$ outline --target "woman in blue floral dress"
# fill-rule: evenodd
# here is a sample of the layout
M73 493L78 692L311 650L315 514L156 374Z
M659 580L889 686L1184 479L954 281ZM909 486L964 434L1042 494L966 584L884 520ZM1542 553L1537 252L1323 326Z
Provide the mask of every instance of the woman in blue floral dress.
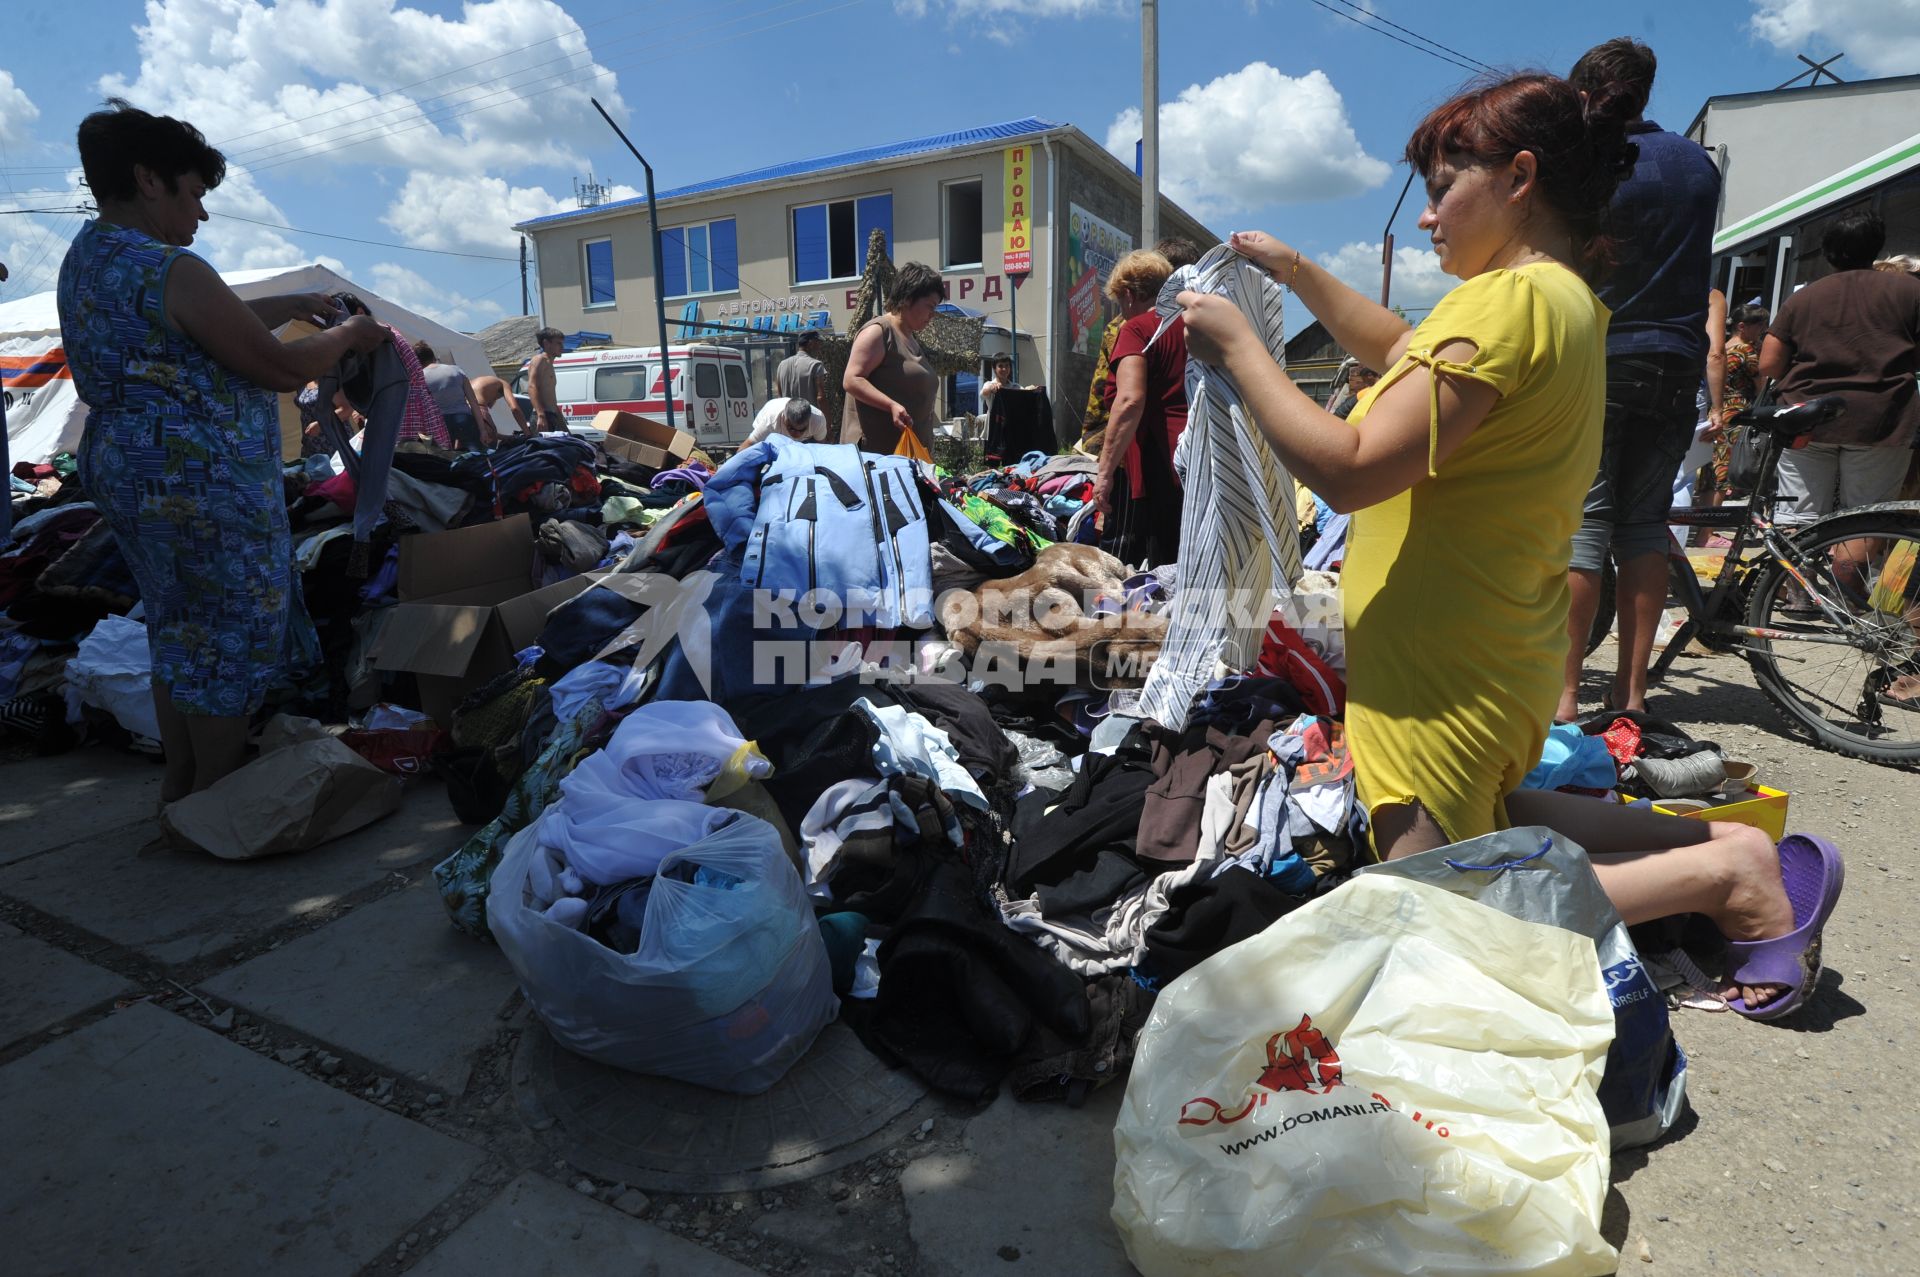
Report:
M225 159L188 123L142 112L116 99L81 122L77 147L100 216L84 226L65 256L57 285L63 342L79 395L91 409L78 455L81 478L139 583L152 655L153 690L167 766L162 798L168 802L210 785L244 761L247 726L284 658L292 587L288 525L282 493L277 391L294 391L352 350L367 350L388 339L379 324L362 317L285 345L270 330L293 319L329 316L334 305L322 295L292 295L242 302L201 258L184 250L206 217L201 198L224 177Z

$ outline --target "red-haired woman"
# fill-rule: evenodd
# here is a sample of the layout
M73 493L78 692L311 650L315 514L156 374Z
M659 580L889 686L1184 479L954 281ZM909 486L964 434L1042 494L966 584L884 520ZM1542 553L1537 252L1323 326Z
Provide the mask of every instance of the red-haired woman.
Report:
M1747 826L1689 821L1563 795L1516 790L1538 759L1561 686L1570 544L1600 452L1604 404L1604 337L1609 316L1586 281L1606 260L1603 220L1613 188L1634 162L1623 109L1603 93L1585 97L1560 78L1528 73L1466 93L1434 110L1412 135L1405 157L1426 179L1427 205L1420 218L1445 271L1462 281L1416 329L1339 281L1294 248L1262 233L1234 235L1231 245L1292 289L1337 340L1367 366L1388 370L1343 422L1323 410L1276 365L1234 306L1222 298L1183 293L1190 353L1233 377L1270 444L1296 477L1353 521L1343 577L1349 672L1348 734L1377 852L1390 859L1488 833L1514 822L1552 826L1587 849L1612 900L1630 923L1687 911L1706 914L1737 942L1783 937L1796 930L1774 847ZM1772 1013L1798 1005L1812 985L1768 970L1768 978L1734 986L1737 1007Z

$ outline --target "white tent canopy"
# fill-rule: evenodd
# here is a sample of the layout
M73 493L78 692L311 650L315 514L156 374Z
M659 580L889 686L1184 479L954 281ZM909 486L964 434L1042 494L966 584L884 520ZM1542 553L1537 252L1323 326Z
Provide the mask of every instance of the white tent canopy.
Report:
M48 291L0 305L0 377L6 397L10 460L39 463L77 447L87 412L64 368L56 293ZM279 294L352 292L365 301L375 317L414 339L425 341L442 361L456 364L472 378L492 374L484 349L478 341L398 305L320 265L310 265L222 273L222 278L243 299L250 300Z

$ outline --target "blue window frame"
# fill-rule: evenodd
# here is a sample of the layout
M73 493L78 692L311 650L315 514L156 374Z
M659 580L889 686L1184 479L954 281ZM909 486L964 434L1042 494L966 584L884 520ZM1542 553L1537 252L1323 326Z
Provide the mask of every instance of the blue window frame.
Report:
M583 242L586 306L612 306L615 302L615 281L610 238Z
M857 278L864 267L867 241L873 229L882 230L889 255L892 251L892 195L886 193L794 207L791 212L793 277L796 285Z
M667 297L696 296L732 292L739 289L736 219L728 218L662 230L662 282Z

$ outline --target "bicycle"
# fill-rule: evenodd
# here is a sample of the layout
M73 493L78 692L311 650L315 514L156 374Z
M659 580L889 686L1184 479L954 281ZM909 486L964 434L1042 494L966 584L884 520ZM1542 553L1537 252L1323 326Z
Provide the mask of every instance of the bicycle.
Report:
M1680 542L1669 533L1668 562L1673 595L1688 617L1648 671L1648 686L1658 683L1694 639L1713 651L1745 654L1761 690L1792 726L1802 729L1816 745L1847 756L1889 764L1920 764L1920 694L1887 695L1902 678L1920 678L1920 502L1890 502L1832 514L1798 529L1777 527L1771 519L1780 457L1795 442L1845 410L1843 400L1829 396L1803 403L1752 408L1727 423L1732 428L1764 431L1767 448L1747 503L1674 509L1667 520L1672 526L1730 531L1722 567L1704 591ZM1612 626L1611 563L1603 579L1602 610L1588 641L1589 654ZM1757 541L1761 554L1747 560L1742 552Z

